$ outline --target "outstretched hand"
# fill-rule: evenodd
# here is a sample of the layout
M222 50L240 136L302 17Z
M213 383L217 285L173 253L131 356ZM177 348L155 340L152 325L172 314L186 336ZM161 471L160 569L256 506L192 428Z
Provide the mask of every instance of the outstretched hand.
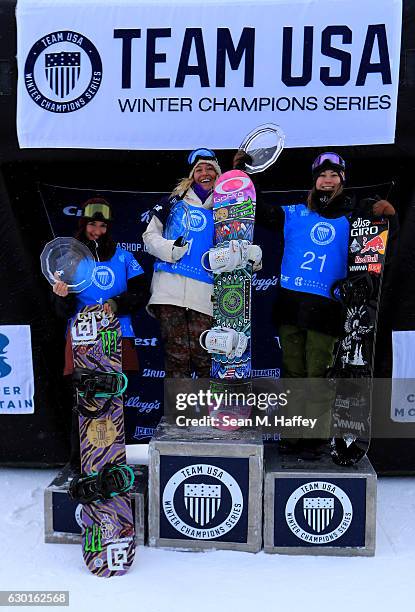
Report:
M374 204L372 209L375 216L392 216L396 213L395 209L391 203L386 200L383 199L378 201Z

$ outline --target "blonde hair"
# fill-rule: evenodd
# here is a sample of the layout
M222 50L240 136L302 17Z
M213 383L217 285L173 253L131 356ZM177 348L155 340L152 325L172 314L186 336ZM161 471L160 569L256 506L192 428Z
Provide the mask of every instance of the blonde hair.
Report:
M309 210L316 211L319 209L315 204L315 196L317 192L315 184L308 194L307 199L307 207ZM332 192L327 204L328 205L339 195L343 192L343 184L339 183Z
M184 178L181 178L171 193L170 196L171 197L184 195L194 182L193 177L188 177Z

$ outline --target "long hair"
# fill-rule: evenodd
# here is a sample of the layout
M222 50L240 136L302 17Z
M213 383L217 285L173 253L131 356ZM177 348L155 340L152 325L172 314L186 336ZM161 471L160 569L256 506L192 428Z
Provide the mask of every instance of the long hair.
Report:
M187 177L179 180L179 181L173 190L170 196L171 197L178 196L182 196L192 185L194 181L193 177L191 178Z
M308 194L307 199L307 209L314 211L320 210L316 204L317 196L317 190L315 184ZM329 206L333 200L337 197L343 192L344 188L342 183L339 183L331 193L331 195L326 205Z
M116 244L111 235L111 223L106 221L107 227L106 233L101 236L98 241L98 253L100 261L109 261L113 256L116 249ZM85 230L88 223L93 220L83 217L79 218L79 227L75 237L76 238L88 246L94 256L96 255L95 250L92 246L91 241L87 238Z

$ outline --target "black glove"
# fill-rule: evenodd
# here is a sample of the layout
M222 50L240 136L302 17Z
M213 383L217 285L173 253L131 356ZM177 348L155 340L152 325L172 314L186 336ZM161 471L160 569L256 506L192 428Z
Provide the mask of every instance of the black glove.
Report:
M253 160L251 156L241 149L236 152L236 153L233 159L233 167L234 169L238 169L244 171L245 169L246 164L251 165Z

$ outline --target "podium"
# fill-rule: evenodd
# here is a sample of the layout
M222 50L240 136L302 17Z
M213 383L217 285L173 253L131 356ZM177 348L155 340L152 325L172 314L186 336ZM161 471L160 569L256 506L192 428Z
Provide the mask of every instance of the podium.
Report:
M265 454L264 509L264 551L270 553L313 555L372 556L375 552L376 507L377 476L366 456L356 467L337 467L328 455L317 461L307 462L295 457L285 456L278 456L275 450L268 447Z
M262 546L262 494L263 472L263 446L261 433L253 430L230 432L208 427L180 427L162 420L149 447L149 546L187 550L225 549L258 552Z

